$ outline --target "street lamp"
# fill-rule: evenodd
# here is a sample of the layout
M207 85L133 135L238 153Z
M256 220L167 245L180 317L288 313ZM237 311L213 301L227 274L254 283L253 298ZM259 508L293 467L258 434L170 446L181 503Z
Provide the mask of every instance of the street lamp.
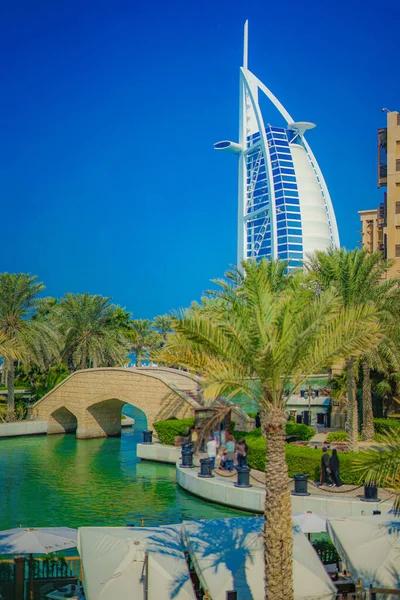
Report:
M313 400L316 396L316 395L315 391L309 386L307 390L304 391L304 397L307 401L308 398L308 408L309 422L309 426L312 426L311 409L311 397Z

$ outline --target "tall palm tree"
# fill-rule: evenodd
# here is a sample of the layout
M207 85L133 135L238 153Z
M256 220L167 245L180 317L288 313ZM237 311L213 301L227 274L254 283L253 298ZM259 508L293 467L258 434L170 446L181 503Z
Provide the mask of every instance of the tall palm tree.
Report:
M172 329L174 318L170 315L161 315L155 317L153 322L155 327L159 330L164 342L166 341L167 335Z
M93 368L101 366L111 366L123 363L126 353L126 344L118 326L110 316L110 299L99 295L79 294L67 293L54 309L55 317L57 323L63 336L63 348L62 355L70 370Z
M136 365L140 367L144 359L149 357L150 353L160 348L162 344L162 338L159 332L155 331L151 320L143 319L138 319L130 321L131 329L125 335L132 352L134 352L136 360Z
M201 304L197 309L183 312L174 324L176 334L169 337L165 347L160 350L158 360L183 367L200 374L204 396L212 399L222 394L232 398L239 393L245 393L260 405L263 431L267 440L265 519L265 594L267 600L292 600L292 534L290 493L288 487L288 473L285 456L285 404L292 390L296 389L312 374L340 359L344 355L358 355L362 350L374 344L379 336L379 324L374 306L343 307L341 297L332 289L324 290L318 295L311 289L302 271L290 276L285 275L288 264L284 262L268 262L264 260L259 263L243 263L243 275L231 272L227 281L220 281L220 290L215 301Z
M394 279L390 280L383 280L391 264L391 263L382 259L381 253L369 253L365 250L356 249L348 252L344 249L339 249L326 252L316 252L308 266L310 279L314 281L317 290L325 290L333 286L341 297L344 307L349 308L358 306L368 302L374 303L381 318L384 314L383 308L391 295L398 297L398 281ZM359 426L356 389L354 355L347 355L345 362L347 371L348 445L350 451L358 451L358 430ZM372 412L372 404L365 407L368 420ZM388 306L396 306L396 302L389 301ZM367 394L366 403L370 400Z
M58 339L57 333L49 322L41 319L35 320L35 315L38 304L38 296L44 289L44 285L38 281L34 275L20 273L18 274L0 273L0 333L4 341L12 346L19 356L14 355L4 356L5 360L4 365L7 371L8 398L7 403L7 420L15 420L15 397L14 390L15 368L15 358L19 358L25 364L31 363L44 364L56 355Z

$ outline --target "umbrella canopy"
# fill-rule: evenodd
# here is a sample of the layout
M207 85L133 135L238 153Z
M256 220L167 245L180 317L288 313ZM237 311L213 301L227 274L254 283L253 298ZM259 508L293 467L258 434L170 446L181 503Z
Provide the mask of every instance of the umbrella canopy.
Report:
M148 591L148 597L160 600L196 600L192 586L181 541L180 526L167 526L150 528L106 527L100 528L84 527L79 529L78 546L82 562L84 586L87 600L104 600L114 598L121 600L136 598L138 600L146 598L146 584ZM147 571L147 583L145 576Z
M209 521L184 521L183 526L183 535L198 575L213 600L226 600L226 591L231 590L237 591L238 600L265 600L264 583L263 518L234 518ZM299 528L295 527L293 531L293 580L295 599L328 600L335 598L336 589L312 547Z
M306 512L304 513L297 513L293 515L293 521L295 525L298 525L303 533L319 533L327 531L327 520L326 516L325 516L310 512Z
M18 528L2 531L0 533L0 554L46 554L67 549L77 547L77 530L65 526L60 528Z
M345 563L353 578L361 580L365 589L371 585L376 588L400 589L400 519L389 515L368 516L347 518L328 519L328 531L338 551Z

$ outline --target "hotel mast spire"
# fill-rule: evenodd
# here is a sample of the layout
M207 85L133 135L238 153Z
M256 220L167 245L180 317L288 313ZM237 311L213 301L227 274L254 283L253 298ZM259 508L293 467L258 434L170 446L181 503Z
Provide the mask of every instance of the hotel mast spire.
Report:
M243 66L246 70L248 67L248 20L246 20L244 26L244 35L243 56Z

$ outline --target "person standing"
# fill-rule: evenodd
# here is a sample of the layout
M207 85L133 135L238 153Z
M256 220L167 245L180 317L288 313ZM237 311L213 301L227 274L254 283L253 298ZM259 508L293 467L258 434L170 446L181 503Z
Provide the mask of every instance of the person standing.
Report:
M259 410L256 414L255 420L255 424L256 428L261 428L261 419L260 412Z
M226 470L228 471L232 471L234 467L235 450L235 446L234 437L230 434L229 439L229 440L226 444L227 455L226 462Z
M220 454L221 456L219 466L220 469L224 470L226 469L227 451L225 446L222 446L220 449Z
M340 477L340 463L338 454L336 449L332 449L332 454L330 458L330 462L331 474L333 481L334 484L338 487L342 486L343 484Z
M207 446L207 454L209 459L212 459L212 469L216 468L215 467L215 461L217 454L217 443L215 439L211 436L208 437Z
M237 465L239 468L244 466L245 464L246 453L244 445L244 440L240 440L237 445L236 447L237 455Z
M321 475L320 484L323 485L327 479L327 481L329 486L331 487L333 486L331 474L330 460L330 456L327 452L327 448L323 446L322 450L321 467Z

